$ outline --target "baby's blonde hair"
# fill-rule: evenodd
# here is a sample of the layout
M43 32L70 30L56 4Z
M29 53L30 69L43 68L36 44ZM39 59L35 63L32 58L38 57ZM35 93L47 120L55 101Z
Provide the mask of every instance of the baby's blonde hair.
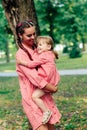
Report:
M40 40L44 40L46 44L47 43L49 45L51 45L51 50L53 50L54 46L54 44L53 39L49 36L38 36L36 41L37 45Z
M39 40L44 40L46 44L47 43L49 45L51 45L51 52L52 50L57 60L59 58L58 55L58 53L57 52L53 50L54 46L54 42L52 38L49 36L38 36L36 40L36 44L39 44L37 43L41 41Z

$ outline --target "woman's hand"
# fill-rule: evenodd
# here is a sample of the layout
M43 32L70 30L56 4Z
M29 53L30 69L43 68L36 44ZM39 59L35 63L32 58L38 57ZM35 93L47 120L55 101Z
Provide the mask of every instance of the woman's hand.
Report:
M54 86L50 84L47 84L44 89L53 93L57 92L58 88L57 86Z
M54 92L55 94L58 90L58 86L55 86L54 88Z

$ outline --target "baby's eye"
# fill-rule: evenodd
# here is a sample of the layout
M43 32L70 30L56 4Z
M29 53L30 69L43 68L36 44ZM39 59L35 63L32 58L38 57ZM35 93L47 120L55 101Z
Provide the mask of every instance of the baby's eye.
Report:
M39 43L38 46L41 46L41 43Z

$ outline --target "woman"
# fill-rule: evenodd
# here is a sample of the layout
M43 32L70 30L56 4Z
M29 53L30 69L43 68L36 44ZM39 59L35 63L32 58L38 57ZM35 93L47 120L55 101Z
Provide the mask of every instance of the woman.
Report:
M54 124L60 121L61 115L58 110L53 100L51 95L48 93L45 94L42 98L42 99L47 107L52 111L52 115L50 120L49 123L45 124L41 124L43 123L41 122L43 113L42 112L32 100L32 93L34 92L35 88L39 87L40 89L44 89L52 92L56 92L57 91L57 87L55 87L48 83L43 78L38 75L37 70L38 69L30 69L24 66L17 64L16 63L16 68L18 75L19 78L20 88L22 96L22 101L23 107L28 118L30 123L31 123L33 130L54 130ZM22 59L28 62L28 64L30 60L32 60L31 54L32 55L33 55L35 46L35 44L34 44L36 36L35 31L35 27L32 21L24 21L16 26L16 31L18 39L18 43L19 49L16 54L16 61L20 61L18 60Z

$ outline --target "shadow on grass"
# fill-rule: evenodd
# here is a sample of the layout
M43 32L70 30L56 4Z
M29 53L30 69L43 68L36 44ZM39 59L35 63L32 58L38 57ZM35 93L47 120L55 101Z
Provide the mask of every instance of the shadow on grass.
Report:
M1 96L2 95L10 93L10 91L0 91Z

